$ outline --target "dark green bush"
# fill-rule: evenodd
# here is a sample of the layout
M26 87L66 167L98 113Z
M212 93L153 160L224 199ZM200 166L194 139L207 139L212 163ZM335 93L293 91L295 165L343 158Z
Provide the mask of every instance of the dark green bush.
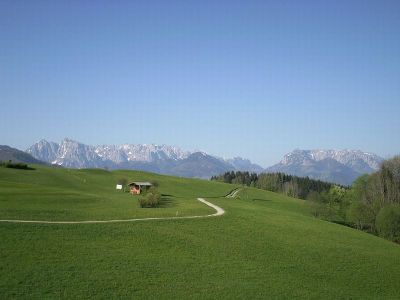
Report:
M15 163L10 160L11 161L5 162L0 162L0 166L3 167L7 168L22 169L28 170L32 170L34 169L30 167L25 163L21 163L19 162Z

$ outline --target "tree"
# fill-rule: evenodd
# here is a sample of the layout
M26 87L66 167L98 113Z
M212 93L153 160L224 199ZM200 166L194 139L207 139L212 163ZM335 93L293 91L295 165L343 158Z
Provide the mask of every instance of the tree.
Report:
M375 225L375 221L376 213L374 207L376 202L373 195L371 188L371 183L375 180L369 175L363 175L358 178L353 184L351 190L347 192L346 197L347 202L346 221L352 224L358 229L367 229L373 232Z
M366 228L371 228L371 222L373 222L374 218L366 204L361 202L362 201L353 201L350 205L347 211L346 218L347 221L353 224L357 229L362 230Z
M306 201L307 199L307 203L312 214L316 217L321 217L323 214L324 216L325 207L321 200L321 197L319 193L315 191L311 191L307 196Z
M128 180L125 178L122 178L118 179L117 183L121 185L122 185L124 193L125 191L126 185L128 184Z
M388 204L400 203L400 156L397 156L389 160L383 161L382 165L378 174L379 178L381 196L384 202Z
M382 208L379 213L376 219L376 227L379 235L392 241L396 242L400 242L400 205L389 205Z

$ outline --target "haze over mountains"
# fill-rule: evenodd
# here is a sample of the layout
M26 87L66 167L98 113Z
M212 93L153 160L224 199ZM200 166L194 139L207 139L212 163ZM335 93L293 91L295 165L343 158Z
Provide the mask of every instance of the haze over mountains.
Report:
M134 169L180 176L206 178L229 171L270 172L280 172L300 176L305 176L346 185L350 184L360 175L376 171L383 159L377 155L357 150L296 150L285 155L281 162L266 169L246 159L238 157L230 159L225 159L202 152L197 151L193 152L183 150L178 147L165 145L143 144L105 145L94 146L88 145L66 138L60 143L50 142L43 139L30 147L25 151L38 160L66 167L79 168Z

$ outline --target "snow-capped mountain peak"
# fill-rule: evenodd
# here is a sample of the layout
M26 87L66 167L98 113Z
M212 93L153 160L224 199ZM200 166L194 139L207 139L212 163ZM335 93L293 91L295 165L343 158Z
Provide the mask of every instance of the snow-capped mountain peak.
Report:
M220 171L243 170L257 172L263 169L260 166L253 164L248 160L242 159L240 166L237 164L238 158L230 160L224 160L208 154L202 151L189 152L175 146L152 144L133 144L111 145L102 145L92 146L83 144L68 138L64 138L59 144L42 140L28 148L26 151L35 157L47 162L67 167L76 168L83 168L92 167L96 168L127 169L136 169L168 174L190 176L190 173L197 177L210 177L213 175L219 175ZM201 159L194 161L195 157L200 158L201 155Z
M283 159L277 164L266 169L267 172L283 172L289 174L301 176L308 176L317 179L331 181L343 184L350 184L359 176L366 173L371 173L377 170L384 159L372 153L365 152L358 150L325 150L321 149L311 150L301 150L297 149L283 156Z

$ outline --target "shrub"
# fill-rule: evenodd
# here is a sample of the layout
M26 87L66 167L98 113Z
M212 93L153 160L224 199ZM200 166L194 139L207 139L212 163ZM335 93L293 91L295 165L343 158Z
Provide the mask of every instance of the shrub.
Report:
M141 196L138 201L139 201L140 208L141 207L147 207L147 198L145 196Z
M153 207L153 208L158 206L161 200L161 195L156 188L152 187L142 196L139 199L139 203L140 207Z
M392 241L396 242L400 242L400 206L396 205L390 205L382 208L378 214L376 220L376 228L379 235Z

